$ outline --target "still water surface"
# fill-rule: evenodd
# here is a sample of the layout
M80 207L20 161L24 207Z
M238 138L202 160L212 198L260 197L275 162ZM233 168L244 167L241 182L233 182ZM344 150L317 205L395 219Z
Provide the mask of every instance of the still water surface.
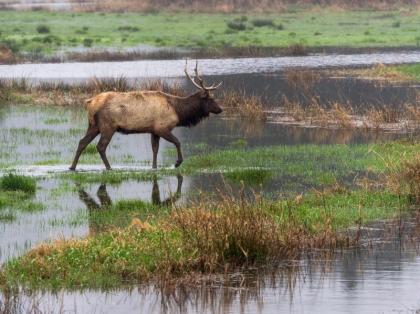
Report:
M0 78L54 79L84 79L93 77L102 78L111 77L142 78L161 78L184 77L185 60L142 60L140 61L108 62L87 62L32 64L0 65ZM328 55L315 55L296 57L239 58L213 59L199 59L200 69L204 75L218 75L264 73L271 73L280 71L288 68L299 67L311 68L361 66L371 65L379 63L384 64L399 64L420 62L420 52L412 51L408 52L395 52L343 55L338 54ZM191 72L194 67L194 62L190 62L189 67Z

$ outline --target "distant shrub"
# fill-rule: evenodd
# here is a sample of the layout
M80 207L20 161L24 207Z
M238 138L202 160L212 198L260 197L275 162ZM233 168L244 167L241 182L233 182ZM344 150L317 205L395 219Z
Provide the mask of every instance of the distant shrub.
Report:
M393 23L392 26L392 27L397 28L399 28L401 26L401 22L399 21L397 21Z
M315 36L319 36L323 34L319 32L315 32L314 34Z
M91 47L93 43L93 39L89 38L85 38L83 41L83 45L86 47Z
M86 34L87 32L87 30L86 30L82 28L83 29L79 29L75 30L75 33L78 34Z
M119 29L117 30L121 31L134 32L138 32L140 29L138 27L132 26L122 26L117 28Z
M265 19L259 18L261 19L255 19L251 21L252 25L256 27L275 27L275 24L273 20L271 19Z
M0 185L3 190L10 191L22 191L26 193L32 194L35 193L36 189L36 182L34 178L26 176L13 174L14 173L9 173L9 174L1 178Z
M233 30L239 31L243 31L247 28L245 23L237 20L231 20L233 21L229 21L225 24L227 24L228 29Z
M50 33L50 29L49 26L45 25L38 25L36 29L38 33L42 34L49 33Z
M283 24L278 24L277 26L276 24L276 29L281 30L285 29L284 28Z
M42 38L42 42L45 43L54 43L54 42L58 44L61 44L61 39L59 37L51 35L49 35Z

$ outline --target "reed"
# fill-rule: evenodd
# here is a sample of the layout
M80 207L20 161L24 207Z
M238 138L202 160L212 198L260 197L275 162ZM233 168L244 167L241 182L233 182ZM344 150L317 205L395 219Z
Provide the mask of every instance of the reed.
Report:
M267 115L264 109L263 102L261 98L257 96L252 95L250 96L246 95L244 91L229 90L224 92L221 97L222 98L221 102L226 110L232 114L236 115L243 119L250 121L267 121Z

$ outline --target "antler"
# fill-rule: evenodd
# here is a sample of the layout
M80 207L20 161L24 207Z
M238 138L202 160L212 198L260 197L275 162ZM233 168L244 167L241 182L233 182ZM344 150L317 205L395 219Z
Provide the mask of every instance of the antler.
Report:
M218 88L222 85L222 82L218 83L220 84L214 85L214 84L208 87L207 88L204 84L204 81L200 76L198 72L198 61L196 61L196 66L194 71L195 73L195 78L191 78L191 77L188 72L187 67L187 59L184 71L189 80L193 83L193 85L197 87L199 89L205 91L210 91L214 90ZM198 81L198 84L195 80L196 77Z

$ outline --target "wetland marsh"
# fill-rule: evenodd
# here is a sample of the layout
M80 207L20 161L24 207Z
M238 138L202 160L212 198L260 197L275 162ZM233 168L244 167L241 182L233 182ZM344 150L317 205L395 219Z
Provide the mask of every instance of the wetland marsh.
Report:
M213 116L192 129L180 128L174 132L182 144L186 161L179 169L172 167L176 156L174 147L162 140L157 172L151 169L152 152L148 135L115 135L108 149L108 157L115 170L106 172L93 144L82 154L78 172L67 172L78 141L86 131L86 113L78 101L62 106L52 105L60 100L54 92L29 87L23 92L16 88L0 107L0 159L2 183L0 190L0 261L3 265L0 279L2 290L0 309L14 313L28 310L88 312L125 312L139 307L145 312L222 311L226 312L283 311L300 312L309 308L326 311L325 302L334 302L329 311L341 310L350 304L358 304L361 311L370 311L372 304L362 302L364 294L390 299L382 309L418 309L419 302L415 288L420 270L418 247L418 152L420 147L417 129L405 127L397 129L284 124L269 116L271 111L278 109L281 97L308 107L315 95L321 104L346 103L355 110L393 108L417 104L416 83L391 84L354 78L340 79L306 72L301 76L283 72L275 74L239 74L211 77L215 81L223 78L227 90L243 90L244 98L258 96L268 119L257 121L227 112L221 116ZM390 278L396 278L396 289L376 288ZM183 80L168 79L168 83L189 90ZM392 301L396 292L401 298L400 303ZM310 77L309 84L298 84ZM78 86L77 80L67 84ZM384 258L390 262L375 262Z

